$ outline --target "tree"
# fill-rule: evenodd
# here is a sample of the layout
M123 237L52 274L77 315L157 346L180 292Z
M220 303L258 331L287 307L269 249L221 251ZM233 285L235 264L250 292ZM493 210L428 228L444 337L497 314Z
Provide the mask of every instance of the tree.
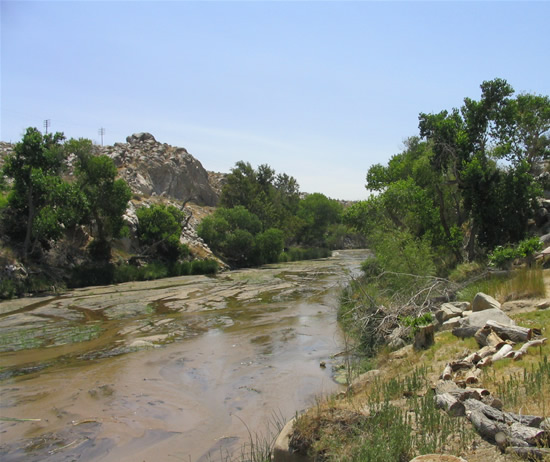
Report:
M197 233L210 247L214 252L220 255L230 264L237 266L246 266L255 263L255 255L254 240L256 235L262 231L262 224L259 218L248 210L243 206L238 206L231 208L218 208L211 216L204 218L197 229Z
M128 202L131 197L131 190L123 179L116 179L117 169L112 159L105 155L96 156L92 154L90 140L80 140L71 144L78 158L76 173L78 186L85 196L87 201L87 221L91 226L97 241L95 245L102 249L98 256L103 259L108 259L110 255L110 239L122 237L125 227L123 216L126 210Z
M294 233L295 225L293 218L297 210L299 199L299 185L295 179L285 174L278 174L267 164L260 165L256 170L248 162L239 161L227 177L227 181L223 188L220 203L221 207L230 208L242 206L258 217L261 221L264 229L273 228L284 230L286 238L290 239Z
M48 246L48 240L59 238L65 227L73 226L80 222L84 203L84 199L79 189L60 179L67 153L63 143L64 135L60 133L42 135L36 128L28 127L22 141L15 145L13 154L7 157L3 173L14 179L13 188L8 198L8 211L6 218L12 236L23 236L23 258L25 259L40 246Z
M463 208L463 213L459 213L458 226L466 225L469 238L466 248L469 261L475 257L476 241L489 249L504 239L516 239L525 233L528 217L532 214L533 196L536 191L533 177L526 176L524 162L531 168L530 161L539 160L547 155L548 139L548 98L523 95L513 99L514 89L502 78L481 83L482 96L479 102L466 98L460 110L454 108L451 113L443 111L438 114L420 114L419 121L420 136L432 144L433 153L432 165L435 170L454 182L458 192L457 209ZM505 172L494 163L493 158L507 158L513 165ZM512 187L514 196L510 198L505 185ZM511 201L504 201L503 197L508 197ZM504 211L511 215L505 216Z
M320 193L315 193L309 195L300 201L297 215L302 221L302 228L299 233L298 239L300 243L312 246L324 246L329 226L341 222L342 212L342 206L335 200L330 199Z
M137 232L141 244L148 247L148 252L154 252L159 255L170 261L176 261L180 258L188 254L188 247L180 243L180 237L182 230L182 224L185 217L182 211L173 206L157 205L139 208L136 213L139 221Z

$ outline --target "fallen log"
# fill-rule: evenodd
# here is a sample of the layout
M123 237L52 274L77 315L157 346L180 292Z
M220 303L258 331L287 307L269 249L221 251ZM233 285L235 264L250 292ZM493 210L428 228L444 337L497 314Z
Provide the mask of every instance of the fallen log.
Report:
M487 396L491 393L487 390L482 388L469 388L471 387L462 388L458 387L453 381L448 380L446 381L440 381L435 387L435 393L438 394L449 393L457 399L462 402L468 399L481 400L482 396Z
M493 363L501 359L505 358L507 354L511 352L513 348L510 344L505 344L492 356L491 360Z
M506 454L514 454L520 457L524 458L528 460L544 460L550 456L550 449L546 448L524 447L520 447L510 446L506 448Z
M466 415L479 434L483 437L491 441L496 442L496 435L500 432L504 432L502 428L495 422L484 415L481 411L473 409L474 410L467 410Z
M532 335L532 329L527 328L519 326L510 326L502 324L491 320L487 320L485 327L490 327L498 336L504 340L510 340L517 343L522 343L526 342L531 339Z
M477 352L481 359L483 359L489 356L492 356L498 350L494 347L490 346L485 346L482 348Z
M464 402L465 409L468 411L477 411L482 413L486 417L494 421L505 423L505 418L503 412L486 404L477 400L469 399Z
M482 412L487 417L493 420L510 425L514 424L518 424L539 429L544 420L541 416L525 415L502 411L481 401L473 399L469 399L464 402L466 410L476 410ZM543 427L542 431L546 431Z
M465 405L450 393L442 393L440 394L436 394L435 397L436 405L440 408L444 409L449 415L454 416L465 416Z
M473 363L465 360L460 360L458 361L454 361L450 363L449 364L449 365L454 373L455 372L462 369L469 369L473 367Z
M444 369L441 375L441 379L447 381L452 379L452 369L450 365L451 364L447 364Z
M506 433L513 439L518 439L524 441L531 446L535 446L548 441L549 434L544 430L539 428L527 426L517 422L511 424L507 429Z
M524 344L519 350L511 352L506 356L515 359L513 360L518 360L522 358L525 354L527 354L529 348L536 346L541 346L545 344L547 340L548 339L544 338L542 339L532 340Z
M475 384L479 382L479 376L481 375L482 371L481 369L477 368L472 368L468 373L465 378L466 385L467 384Z

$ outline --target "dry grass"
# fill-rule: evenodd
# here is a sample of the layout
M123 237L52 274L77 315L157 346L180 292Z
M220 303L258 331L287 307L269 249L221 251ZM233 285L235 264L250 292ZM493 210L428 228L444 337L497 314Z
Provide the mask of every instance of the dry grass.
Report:
M322 460L400 461L422 453L435 452L460 455L470 461L486 460L511 462L518 460L515 456L501 454L497 449L474 434L466 418L451 418L433 406L431 390L445 364L450 360L459 359L479 348L474 339L461 340L446 332L437 335L435 345L422 352L414 351L410 346L393 353L383 349L373 362L380 372L373 380L354 383L352 394L322 401L297 420L294 437L296 447ZM539 348L532 348L522 361L503 360L496 363L482 378L482 385L503 401L505 410L520 413L550 416L550 364L546 358L550 355L550 344ZM545 336L550 332L550 309L519 314L514 317L520 325L540 328Z

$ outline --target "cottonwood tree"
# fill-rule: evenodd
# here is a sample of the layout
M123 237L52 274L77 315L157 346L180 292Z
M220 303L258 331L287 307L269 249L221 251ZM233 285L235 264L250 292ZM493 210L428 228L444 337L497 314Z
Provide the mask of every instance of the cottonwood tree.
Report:
M4 167L4 174L13 179L13 188L8 197L8 208L5 218L7 231L16 239L23 235L23 258L27 259L29 254L48 246L48 241L59 238L66 227L74 226L81 221L83 197L80 190L62 179L61 174L64 168L67 151L63 145L64 135L60 133L42 135L36 128L28 127L21 142L17 143L12 154L7 157Z
M124 179L117 179L117 169L112 159L105 155L93 155L91 141L81 139L72 141L70 146L78 159L76 169L77 185L86 198L86 216L84 220L90 227L95 238L91 248L93 254L100 259L106 259L110 258L111 239L122 237L125 233L126 229L123 217L131 196L131 191Z

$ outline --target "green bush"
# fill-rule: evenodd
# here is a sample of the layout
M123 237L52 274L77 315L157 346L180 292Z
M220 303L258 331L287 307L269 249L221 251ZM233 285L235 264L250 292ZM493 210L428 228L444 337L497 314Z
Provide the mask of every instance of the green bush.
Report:
M173 206L157 205L152 205L138 209L136 213L139 221L138 228L138 237L141 244L148 247L149 251L161 256L167 260L171 261L175 261L190 254L187 246L180 243L179 239L181 234L184 215L182 211Z
M429 325L433 322L433 317L431 313L426 313L422 315L415 317L407 316L401 319L403 325L411 327L413 335L417 332L420 327Z
M9 279L3 279L1 280L0 281L0 299L10 299L14 297L18 292L16 284L13 280Z
M113 283L114 278L115 266L109 263L98 263L94 264L85 264L74 268L67 284L68 288L74 288L91 286L108 285Z
M514 246L509 245L505 246L496 246L493 251L489 253L488 257L490 265L501 269L508 269L516 258L525 258L530 263L534 254L542 249L542 243L538 237L533 237L521 241Z
M204 260L194 260L191 264L191 274L216 274L219 268L218 264L215 260L209 259Z

